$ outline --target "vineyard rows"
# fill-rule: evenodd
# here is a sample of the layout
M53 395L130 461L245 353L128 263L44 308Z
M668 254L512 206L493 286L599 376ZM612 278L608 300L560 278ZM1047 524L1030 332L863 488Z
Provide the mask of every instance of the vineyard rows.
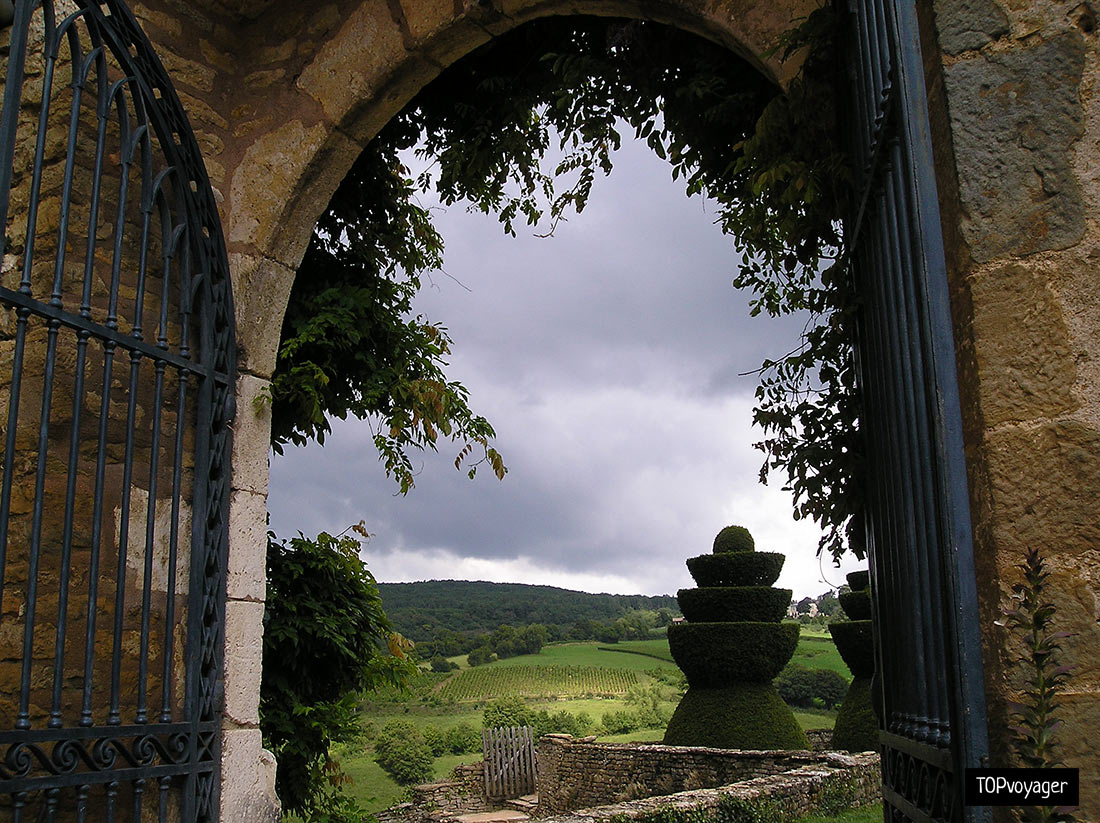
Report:
M586 666L555 666L519 666L474 668L459 672L437 687L437 693L446 700L463 701L475 701L513 694L525 697L551 697L619 696L625 694L628 688L638 682L636 671Z

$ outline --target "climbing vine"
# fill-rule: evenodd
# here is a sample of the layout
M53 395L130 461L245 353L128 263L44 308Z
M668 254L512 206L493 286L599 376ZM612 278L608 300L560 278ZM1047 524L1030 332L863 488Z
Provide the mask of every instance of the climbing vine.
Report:
M811 517L827 531L820 547L838 557L845 549L844 527L859 510L858 405L850 340L850 298L838 259L850 179L836 136L833 12L823 8L802 22L781 45L786 56L803 55L803 71L784 93L729 50L686 33L648 22L579 17L546 18L499 37L442 73L372 141L344 181L314 233L291 297L272 391L274 445L325 438L328 415L371 418L381 459L404 493L414 484L409 449L436 448L441 436L461 443L455 465L488 463L499 477L506 471L487 420L471 412L465 388L443 376L450 341L444 327L409 315L421 278L441 261L442 241L413 197L418 187L432 186L444 204L461 203L498 217L507 234L526 224L544 232L584 209L595 181L611 169L626 128L669 163L673 178L684 180L686 193L708 196L742 260L733 284L753 291L752 312L775 315L803 313L809 318L798 348L762 364L754 420L763 430L761 479L780 471L794 496L796 517ZM397 158L413 146L429 161L430 172L413 182Z

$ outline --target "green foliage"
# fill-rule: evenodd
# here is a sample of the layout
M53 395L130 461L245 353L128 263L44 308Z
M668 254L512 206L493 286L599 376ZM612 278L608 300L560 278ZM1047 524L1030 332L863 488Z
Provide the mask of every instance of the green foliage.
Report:
M1019 760L1028 768L1050 768L1064 765L1057 755L1058 744L1057 733L1063 722L1057 718L1058 698L1071 676L1073 666L1058 664L1062 641L1073 635L1067 632L1052 630L1058 609L1047 593L1047 581L1050 575L1038 550L1032 547L1017 567L1024 579L1012 586L1012 606L1003 610L1003 617L997 624L1015 632L1023 644L1024 652L1017 661L1026 673L1021 699L1009 703L1014 735L1013 747ZM1068 809L1041 807L1026 809L1024 818L1029 821L1071 821L1075 819Z
M287 543L269 535L267 558L268 583L264 627L260 717L265 746L278 757L276 785L285 810L307 815L338 814L345 801L340 799L341 772L330 754L332 744L354 740L359 733L357 706L360 694L382 684L400 686L416 669L404 656L403 639L391 632L373 577L358 557L359 542L322 533L313 541L300 535Z
M691 622L737 622L741 621L780 622L786 613L791 601L792 590L775 588L768 586L729 586L678 590L678 601L685 617Z
M852 620L871 620L871 603L869 591L865 589L858 591L841 592L837 597L846 615Z
M462 754L480 752L482 748L482 741L478 730L468 723L461 723L448 729L444 734L445 743L448 751L453 754Z
M869 570L858 570L848 573L846 576L847 583L851 591L858 591L869 590Z
M483 709L483 724L484 728L517 727L532 725L532 713L521 696L511 696L498 698Z
M808 708L818 705L830 710L839 705L844 697L849 685L847 680L832 670L824 669L809 669L798 664L788 664L775 679L774 684L778 693L788 705Z
M669 645L674 658L685 674L691 686L716 687L740 681L770 683L790 659L797 645L800 626L792 623L739 622L735 623L687 623L669 627Z
M287 442L302 445L311 438L323 443L330 426L327 416L367 418L373 422L374 442L388 476L393 476L403 494L413 486L414 474L409 449L436 449L441 436L460 443L456 467L478 450L482 457L467 469L472 477L482 460L501 478L506 470L498 452L488 444L494 433L488 421L470 411L467 391L461 384L447 380L443 370L451 342L444 327L412 314L412 300L421 285L421 273L442 266L442 240L431 225L428 213L414 202L415 189L398 160L397 151L406 146L393 129L389 138L376 141L359 157L318 222L295 279L283 324L276 366L271 386L272 444L278 453Z
M698 585L704 588L717 587L766 586L773 584L778 578L786 558L783 553L758 552L711 554L688 558L686 562L689 572Z
M693 685L685 695L668 724L663 741L669 745L709 746L720 748L755 749L808 749L808 742L791 711L769 683L740 683L722 688L700 688Z
M749 552L754 550L755 544L753 537L747 528L739 525L731 525L723 528L716 536L713 543L713 552L716 554L728 552Z
M479 646L470 652L467 658L467 663L469 667L474 667L486 664L495 659L491 649L487 646Z
M857 620L859 621L837 622L831 623L828 628L839 653L854 676L868 678L873 675L875 668L874 649L872 635L872 624L870 620Z
M878 751L879 722L874 713L870 678L856 677L850 685L838 712L831 745L835 749L849 751Z
M541 585L476 581L433 580L413 583L379 583L379 590L386 604L387 615L402 634L417 642L419 650L430 644L431 652L451 656L467 653L488 641L483 638L504 624L519 627L536 624L546 625L548 636L555 626L566 629L582 621L590 621L575 639L582 640L594 638L591 622L613 623L624 617L633 622L632 612L654 612L659 623L662 608L670 615L678 612L675 597L667 596L592 594Z
M444 673L459 669L458 665L450 661L441 655L436 655L431 659L430 664L431 671L438 673Z
M397 720L388 722L379 732L374 741L374 753L376 762L400 785L413 785L429 781L433 775L433 752L430 744L422 732L409 722Z

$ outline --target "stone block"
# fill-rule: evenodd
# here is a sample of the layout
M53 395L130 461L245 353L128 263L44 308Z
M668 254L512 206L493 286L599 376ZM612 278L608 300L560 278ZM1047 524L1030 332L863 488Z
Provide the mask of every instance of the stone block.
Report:
M1080 809L1084 811L1100 809L1100 763L1096 756L1095 732L1100 728L1100 693L1070 691L1059 696L1059 717L1065 722L1059 731L1059 754L1068 767L1080 769ZM1079 819L1084 820L1092 819L1082 814Z
M229 516L229 551L227 565L227 594L230 599L264 602L266 589L265 573L267 540L266 496L248 491L236 490L231 493Z
M234 729L222 731L222 763L219 819L236 823L278 823L281 816L280 804L275 792L275 758L262 747L259 729Z
M406 57L404 42L399 25L392 19L386 0L368 0L359 4L336 33L330 36L311 63L304 68L297 80L297 87L318 101L329 119L335 123L340 122L347 111L384 84L386 76Z
M1010 23L1005 13L994 0L935 0L934 9L939 45L947 54L956 55L965 51L977 49L1009 33Z
M1100 432L1078 422L1051 422L1037 427L1014 427L989 435L987 456L992 508L992 528L1002 570L1018 562L1028 547L1037 547L1049 558L1090 556L1100 544L1100 521L1096 516L1096 502L1100 497Z
M269 381L252 375L240 374L237 381L236 405L237 411L233 426L234 430L232 464L234 489L252 492L266 497L269 471L268 454L270 447L270 408L266 398Z
M1084 133L1080 89L1085 53L1082 36L1072 32L1030 46L995 54L984 54L946 66L944 72L959 186L963 234L975 261L986 262L1001 257L1069 247L1082 239L1086 214L1078 184L1070 168L1072 144Z
M1005 422L1051 417L1073 410L1077 405L1073 392L1076 369L1060 308L1042 272L1014 262L974 276L971 280L973 307L973 336L980 383L982 413L986 426L992 427Z
M283 319L295 275L295 270L269 259L230 253L229 260L233 276L234 302L237 319L238 364L243 371L268 379L274 372Z
M262 669L262 644L264 603L258 602L229 600L226 605L225 616L225 649L224 666L225 688L225 718L240 726L256 726L259 722L258 709Z

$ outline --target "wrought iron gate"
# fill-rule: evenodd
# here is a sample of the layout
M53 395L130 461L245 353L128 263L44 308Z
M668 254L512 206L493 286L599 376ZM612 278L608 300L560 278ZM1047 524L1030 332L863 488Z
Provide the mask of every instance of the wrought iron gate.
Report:
M859 363L869 464L868 537L875 607L877 683L885 728L880 736L887 821L985 821L989 810L962 807L962 769L984 765L988 748L970 518L951 319L915 0L848 0L845 23L854 130L851 141L863 178L858 212L847 228L853 278L863 302L859 333Z
M217 816L225 541L235 354L230 284L219 218L197 144L165 71L123 0L16 0L13 25L0 32L0 61L6 62L0 128L0 442L3 452L0 498L0 821L213 821Z

